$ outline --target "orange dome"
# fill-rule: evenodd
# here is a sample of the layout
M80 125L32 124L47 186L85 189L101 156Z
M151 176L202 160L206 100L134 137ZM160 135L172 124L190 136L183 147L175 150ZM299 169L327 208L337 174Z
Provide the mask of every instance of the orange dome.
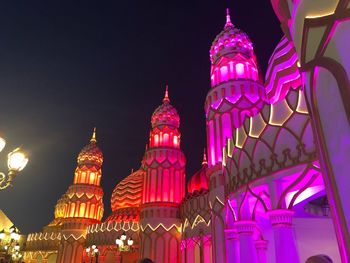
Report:
M91 139L89 144L84 147L79 154L77 159L78 165L89 164L101 166L103 162L103 156L102 152L98 146L97 147L96 135L96 131L95 128Z
M119 209L134 207L139 207L141 203L142 194L143 186L143 182L144 170L139 169L128 176L119 183L116 186L113 191L111 199L111 207L113 212Z

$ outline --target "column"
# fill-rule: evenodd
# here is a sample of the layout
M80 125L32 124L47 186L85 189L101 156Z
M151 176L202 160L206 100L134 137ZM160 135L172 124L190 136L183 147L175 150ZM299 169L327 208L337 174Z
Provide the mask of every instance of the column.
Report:
M276 262L293 263L298 263L300 262L296 245L292 224L292 218L294 214L294 211L285 209L279 210L273 210L268 212L270 220L273 230L274 234L275 252Z
M267 255L268 241L266 240L256 240L255 242L255 246L257 253L258 262L261 263L267 263Z
M243 263L258 263L256 251L254 244L254 240L253 237L256 227L256 222L254 221L239 221L235 223L239 237L240 249L240 262Z
M239 237L236 229L227 229L225 230L226 244L226 261L232 263L238 263L240 262L239 253Z

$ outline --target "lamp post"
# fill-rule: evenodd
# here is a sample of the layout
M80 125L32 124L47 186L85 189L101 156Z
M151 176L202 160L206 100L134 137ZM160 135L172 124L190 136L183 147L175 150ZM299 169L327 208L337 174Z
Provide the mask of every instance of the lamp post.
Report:
M11 186L12 186L12 182L16 175L24 169L28 162L28 157L26 153L19 147L14 150L7 155L7 160L8 172L6 173L0 172L0 190L3 190ZM0 153L5 148L6 144L6 142L4 138L0 137Z
M123 234L119 237L115 241L119 251L130 251L132 248L134 242L132 238L130 237L127 239L126 233L124 231Z
M1 252L0 252L3 257L10 262L16 262L20 261L23 255L20 251L20 246L19 242L20 238L19 230L14 226L12 226L9 230L9 231L2 230L0 233L0 238Z
M93 258L95 258L95 263L98 263L98 257L99 251L96 245L92 245L92 246L86 248L86 252L87 254L91 259L91 263L93 262Z

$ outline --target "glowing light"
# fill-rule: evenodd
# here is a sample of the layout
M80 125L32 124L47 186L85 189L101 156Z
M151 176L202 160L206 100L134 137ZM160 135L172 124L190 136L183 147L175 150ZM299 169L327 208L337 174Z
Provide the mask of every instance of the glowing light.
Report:
M305 97L303 91L299 90L298 102L297 106L296 111L300 113L308 114L308 111L306 102Z
M197 226L202 223L203 223L207 226L209 226L211 222L211 221L210 219L207 223L205 220L202 216L198 214L195 219L191 225L189 225L189 222L187 218L186 219L184 225L184 229L185 229L190 226L191 229L195 228Z
M6 143L5 138L4 140L1 136L0 138L0 152L3 150L6 145Z
M253 117L250 117L250 121L249 136L255 138L259 138L261 134L265 128L266 127L266 123L264 121L261 115L262 114L258 114Z
M128 246L132 246L134 242L133 240L129 238L127 242Z
M121 246L123 243L121 239L119 238L117 238L116 241L116 245Z
M289 107L286 101L287 100L283 100L279 102L271 105L271 112L269 122L269 124L278 126L282 126L289 118L292 114L293 112Z
M146 224L146 225L144 228L141 224L141 229L143 232L148 228L149 228L153 231L157 231L157 229L161 227L162 228L166 231L168 232L169 231L174 228L179 232L181 233L181 229L182 225L180 224L179 226L175 224L173 224L168 227L167 228L164 224L160 223L154 227L150 224Z
M315 14L306 16L305 18L310 19L315 19L327 16L333 15L334 13L334 11L330 11L332 12L325 13Z
M235 67L236 69L236 74L240 77L244 77L244 65L241 63L237 63Z
M294 202L294 206L295 205L302 202L312 196L325 189L324 185L318 185L320 186L315 186L309 187L302 192L296 199ZM286 206L288 207L293 197L299 190L291 192L290 192L286 195L285 200Z
M27 164L28 162L28 158L26 154L19 148L16 148L15 150L8 154L8 167L10 171L18 172L23 170Z

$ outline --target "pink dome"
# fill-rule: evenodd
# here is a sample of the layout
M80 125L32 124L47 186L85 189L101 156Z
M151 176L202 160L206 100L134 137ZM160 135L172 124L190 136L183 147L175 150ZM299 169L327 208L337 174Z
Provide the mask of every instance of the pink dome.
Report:
M219 58L224 55L228 53L240 53L244 55L249 58L254 56L253 47L252 43L247 34L234 26L231 21L228 8L227 10L226 23L224 29L217 35L212 44L210 51L210 57L212 64Z
M283 37L278 44L275 49L269 60L268 66L265 79L265 87L266 93L270 103L275 103L285 98L290 89L296 89L302 86L302 80L300 72L298 65L298 56L296 52L293 44L288 40L286 36Z

